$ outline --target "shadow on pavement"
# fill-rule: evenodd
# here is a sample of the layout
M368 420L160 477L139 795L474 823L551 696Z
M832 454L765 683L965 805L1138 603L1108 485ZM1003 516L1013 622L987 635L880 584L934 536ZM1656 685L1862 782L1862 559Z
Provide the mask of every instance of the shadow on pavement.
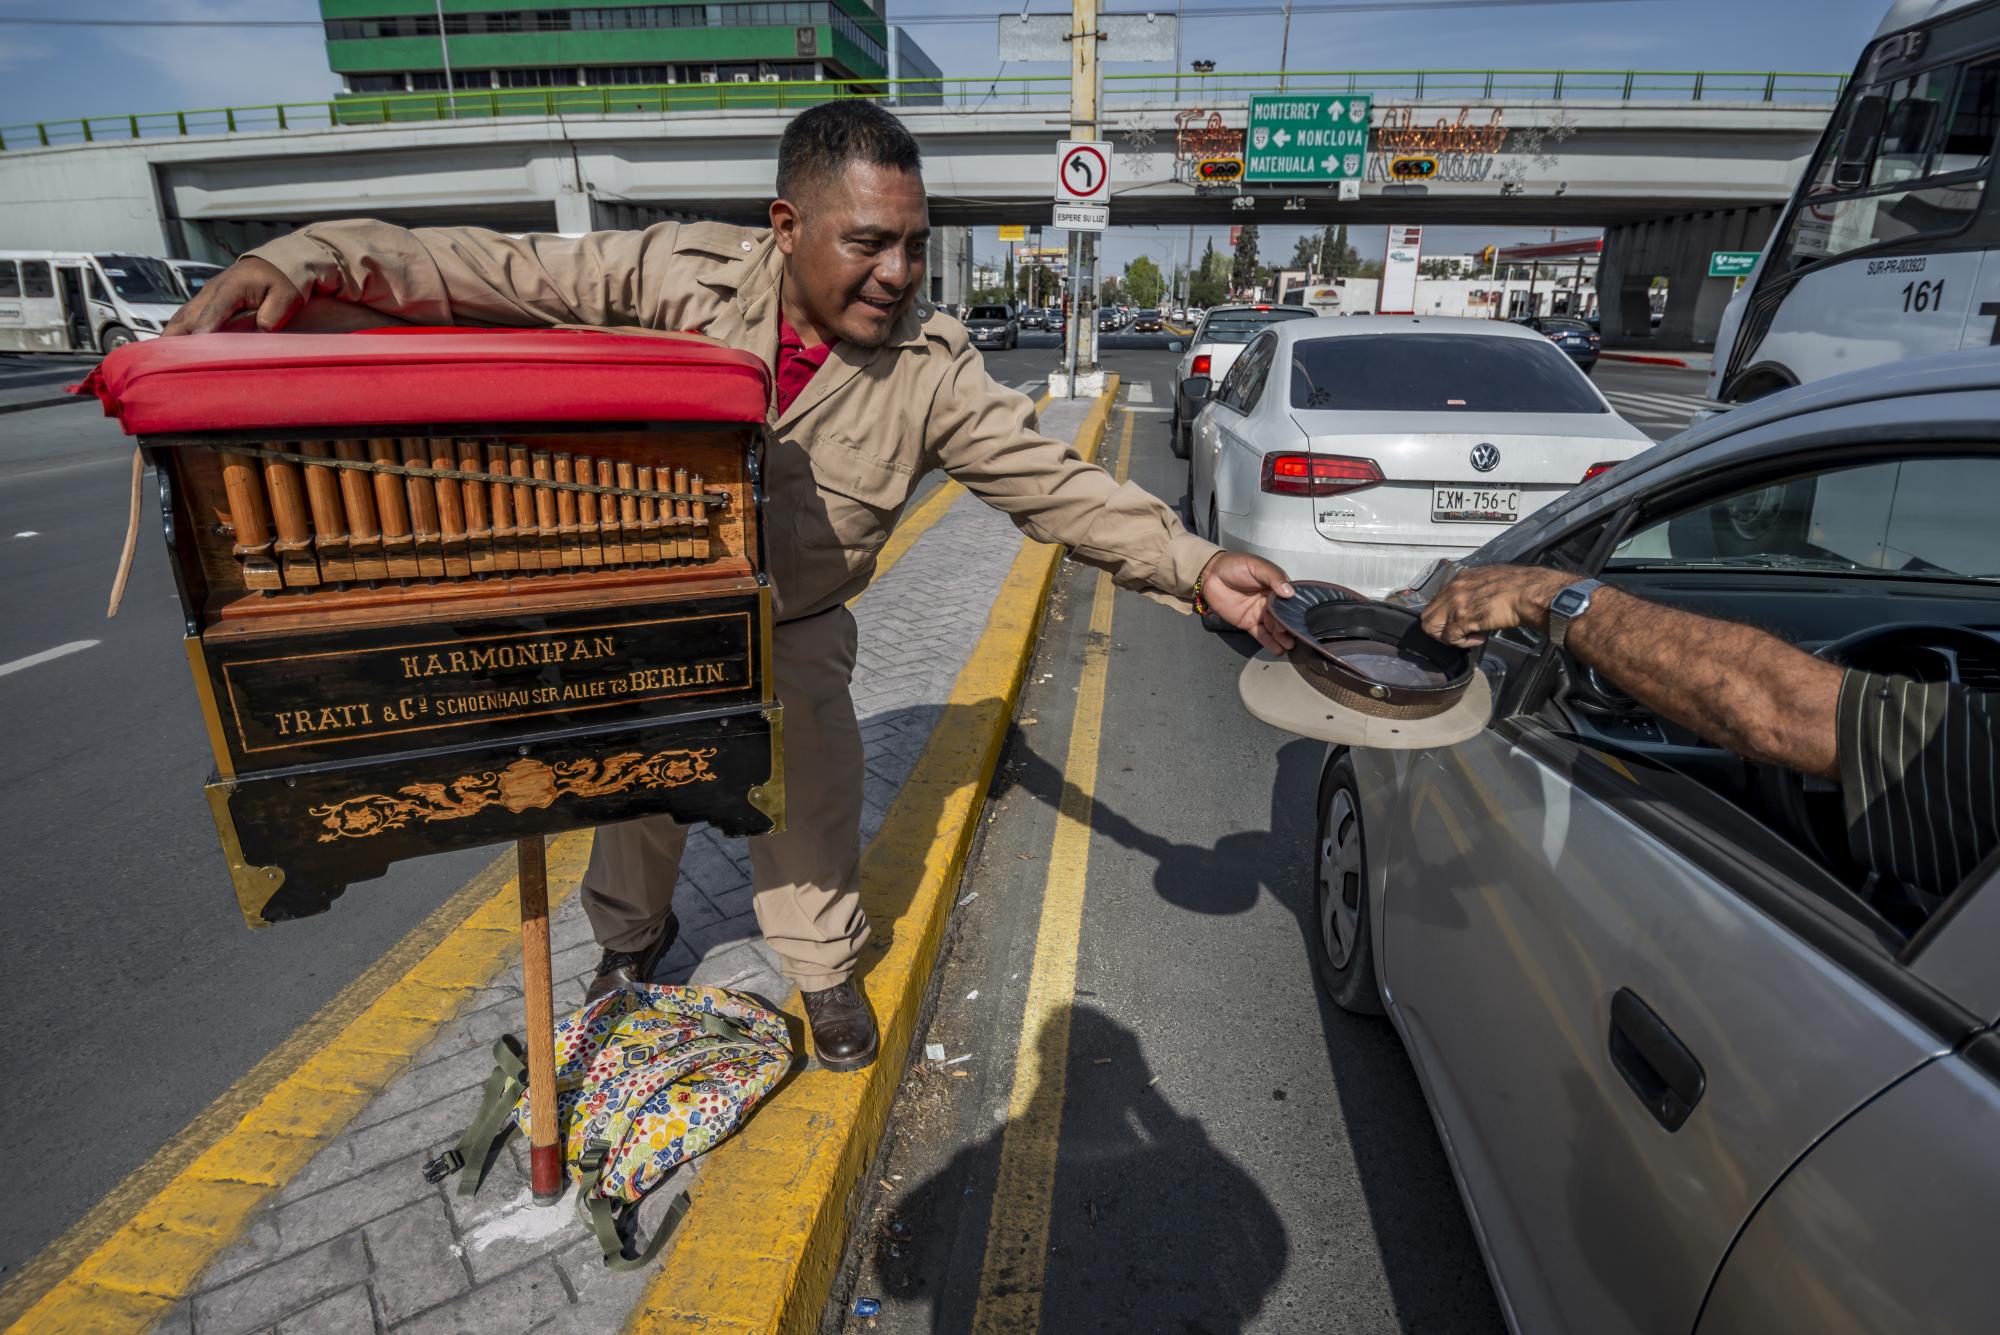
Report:
M1420 1087L1397 1035L1386 1020L1341 1012L1314 986L1328 1059L1365 1204L1377 1239L1400 1330L1431 1332L1499 1332L1505 1327ZM1313 807L1325 745L1297 738L1277 749L1268 829L1228 834L1211 845L1179 841L1151 831L1100 801L1092 803L1091 828L1118 843L1155 860L1155 892L1177 907L1204 914L1246 914L1266 892L1294 916L1309 953L1320 948L1310 869L1317 814ZM1064 775L1025 747L1016 747L1013 783L1054 808L1066 797ZM1195 1219L1200 1208L1191 1196L1165 1207ZM1198 1228L1210 1235L1231 1225L1218 1221Z
M899 1200L896 1221L876 1242L875 1265L889 1296L906 1301L931 1300L933 1332L969 1330L978 1292L930 1292L929 1277L945 1274L954 1219L974 1196L974 1185L995 1182L1008 1127L1061 1115L1060 1161L1046 1237L1029 1231L1002 1241L1000 1292L1042 1280L1041 1329L1051 1331L1177 1331L1216 1334L1251 1330L1289 1260L1290 1246L1282 1221L1254 1180L1218 1147L1198 1119L1181 1115L1155 1087L1137 1036L1093 1007L1077 1005L1040 1035L1038 1090L1026 1121L997 1127ZM1032 1253L1046 1257L1040 1276L1028 1262Z

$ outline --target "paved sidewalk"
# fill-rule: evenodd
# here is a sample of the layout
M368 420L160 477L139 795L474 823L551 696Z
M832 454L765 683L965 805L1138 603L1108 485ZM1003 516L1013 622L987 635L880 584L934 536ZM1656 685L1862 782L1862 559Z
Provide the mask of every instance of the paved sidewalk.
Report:
M620 1329L655 1271L609 1272L576 1217L572 1194L556 1208L534 1208L527 1185L525 1145L516 1136L476 1198L459 1198L457 1176L435 1186L424 1183L418 1165L454 1142L478 1104L495 1037L520 1027L519 962L471 998L464 1012L279 1193L262 1207L155 1330L196 1335L326 1332L604 1332ZM854 606L862 634L854 692L866 748L864 840L872 837L929 739L1021 544L1006 518L963 495ZM791 996L755 926L744 845L703 829L690 839L675 902L683 933L659 969L659 980L744 988L782 1004ZM577 897L571 895L552 919L557 1016L576 1006L598 955ZM1057 400L1043 416L1044 430L1072 438L1092 404ZM657 1190L640 1224L650 1226L678 1183Z

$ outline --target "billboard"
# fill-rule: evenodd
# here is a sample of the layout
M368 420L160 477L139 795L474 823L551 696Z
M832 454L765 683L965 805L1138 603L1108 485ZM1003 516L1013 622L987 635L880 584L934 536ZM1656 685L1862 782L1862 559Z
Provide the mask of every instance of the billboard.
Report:
M1422 227L1391 225L1388 230L1381 282L1378 294L1377 314L1415 314L1417 276L1421 252Z

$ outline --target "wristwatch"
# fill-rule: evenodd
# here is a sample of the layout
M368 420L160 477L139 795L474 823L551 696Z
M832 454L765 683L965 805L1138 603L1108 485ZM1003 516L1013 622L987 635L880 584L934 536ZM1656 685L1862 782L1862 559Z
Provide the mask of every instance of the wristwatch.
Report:
M1570 624L1589 610L1594 592L1603 587L1603 581L1587 578L1568 585L1551 600L1547 617L1550 638L1558 650L1563 649Z

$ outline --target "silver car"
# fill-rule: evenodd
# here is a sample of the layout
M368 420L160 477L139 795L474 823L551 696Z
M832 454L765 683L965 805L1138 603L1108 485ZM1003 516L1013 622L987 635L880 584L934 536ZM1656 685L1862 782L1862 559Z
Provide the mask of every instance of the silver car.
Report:
M1314 313L1303 308L1282 305L1252 304L1214 307L1201 315L1201 322L1188 341L1174 372L1175 393L1170 426L1170 446L1176 457L1188 458L1193 421L1202 404L1188 399L1180 387L1192 379L1205 379L1219 386L1246 345L1267 326L1287 320L1314 318Z
M1986 861L1927 922L1891 908L1848 853L1838 787L1743 761L1644 709L1529 631L1491 640L1481 665L1494 683L1495 718L1472 742L1436 752L1331 751L1318 790L1316 966L1330 995L1348 1010L1387 1014L1412 1058L1509 1322L1519 1331L1600 1335L1818 1335L1847 1330L1968 1335L2000 1328L2000 854ZM1492 539L1468 563L1519 562L1596 574L1648 597L1760 624L1835 662L2000 690L2000 355L1984 349L1829 379L1740 408L1627 461ZM1405 597L1432 596L1451 572L1439 568Z
M1189 456L1189 513L1199 534L1223 546L1271 559L1294 577L1334 581L1376 598L1405 586L1440 557L1461 557L1589 478L1650 446L1650 437L1620 417L1580 370L1546 339L1515 323L1481 319L1365 316L1287 321L1259 331L1220 382L1193 381L1178 390L1182 400L1201 403Z

